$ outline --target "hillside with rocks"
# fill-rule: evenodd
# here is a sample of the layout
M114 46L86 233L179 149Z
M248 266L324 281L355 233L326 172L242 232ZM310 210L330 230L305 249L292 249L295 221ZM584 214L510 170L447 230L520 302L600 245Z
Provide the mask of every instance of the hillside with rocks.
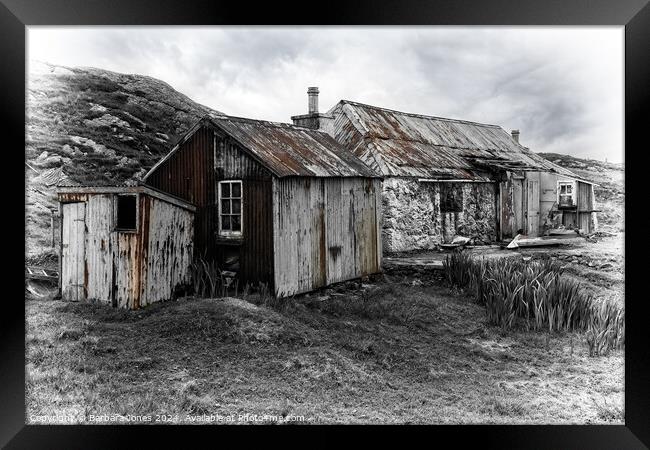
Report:
M127 183L142 177L153 164L169 151L177 138L202 116L219 112L196 103L164 82L147 76L123 74L94 68L63 67L39 62L30 62L27 85L26 138L25 152L27 188L26 193L26 249L28 254L39 253L50 246L51 235L50 226L51 211L57 208L54 192L56 184L76 184L109 185Z

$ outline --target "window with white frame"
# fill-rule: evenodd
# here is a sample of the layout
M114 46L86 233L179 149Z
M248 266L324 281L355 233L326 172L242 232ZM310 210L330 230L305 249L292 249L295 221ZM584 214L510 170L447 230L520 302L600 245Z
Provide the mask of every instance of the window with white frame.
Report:
M219 234L226 236L239 236L242 232L242 182L239 180L219 181Z
M574 207L575 205L574 197L575 189L573 181L558 181L558 203L559 207L563 208L567 208Z

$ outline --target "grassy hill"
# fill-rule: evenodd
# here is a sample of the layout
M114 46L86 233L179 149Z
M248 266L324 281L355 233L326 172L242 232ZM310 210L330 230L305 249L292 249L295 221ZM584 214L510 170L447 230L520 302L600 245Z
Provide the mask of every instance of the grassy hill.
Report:
M30 61L27 91L26 172L27 183L26 210L27 252L33 254L42 252L50 243L50 210L56 208L54 189L57 183L102 185L107 184L118 184L141 177L159 159L168 152L177 137L203 115L220 113L196 103L164 82L147 76L123 74L92 68L71 68Z

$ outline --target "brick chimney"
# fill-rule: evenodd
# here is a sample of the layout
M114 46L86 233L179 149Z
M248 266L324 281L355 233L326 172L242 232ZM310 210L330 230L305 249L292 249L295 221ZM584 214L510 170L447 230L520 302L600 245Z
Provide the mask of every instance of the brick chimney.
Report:
M319 91L319 87L308 87L307 91L308 99L308 113L304 115L291 116L294 125L315 129L322 129L324 124L330 119L333 119L333 116L319 113L318 99Z
M512 130L511 133L512 137L515 141L519 143L520 130Z

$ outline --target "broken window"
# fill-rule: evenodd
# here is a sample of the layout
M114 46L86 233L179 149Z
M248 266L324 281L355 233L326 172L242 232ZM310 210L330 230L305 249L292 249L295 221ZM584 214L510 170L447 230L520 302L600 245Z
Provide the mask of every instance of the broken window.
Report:
M219 234L224 235L241 235L242 229L242 181L221 181L219 184Z
M129 194L131 195L118 195L116 201L116 229L124 231L136 231L137 216L136 195Z
M456 212L463 212L463 198L462 185L459 183L440 183L440 209L441 213Z
M574 183L571 181L559 181L558 184L558 203L559 207L564 208L571 208L575 206L574 197Z

